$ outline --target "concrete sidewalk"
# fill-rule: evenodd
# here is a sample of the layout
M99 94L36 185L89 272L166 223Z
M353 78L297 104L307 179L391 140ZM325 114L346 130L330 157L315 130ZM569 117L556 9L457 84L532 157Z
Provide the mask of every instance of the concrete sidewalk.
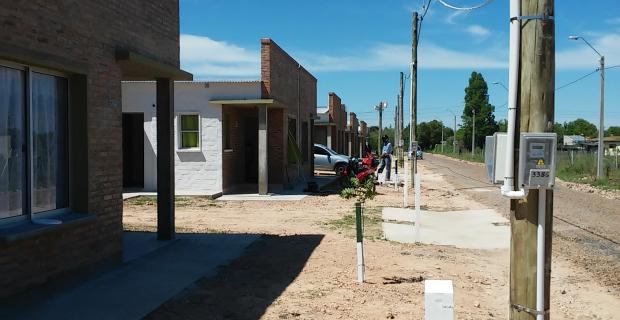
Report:
M269 193L266 195L260 195L257 193L243 193L227 194L215 199L218 201L299 201L303 199L311 193L303 192L307 187L307 183L298 183L292 189L282 190L281 192L273 193ZM317 183L319 190L323 190L336 183L339 177L333 175L328 176L316 176L309 180Z
M509 221L491 209L453 211L445 212L421 211L420 218L420 242L428 244L449 245L461 248L480 249L503 249L508 248L510 241L510 232ZM405 243L415 243L414 225L415 210L399 208L384 208L382 214L384 234L387 240Z
M261 237L257 235L233 234L178 234L176 240L165 242L155 240L155 233L125 233L125 246L124 263L119 266L70 288L65 288L31 300L23 299L8 305L0 304L0 319L141 319L166 301L175 296L201 278L216 275L218 267L227 264L244 253L244 249Z

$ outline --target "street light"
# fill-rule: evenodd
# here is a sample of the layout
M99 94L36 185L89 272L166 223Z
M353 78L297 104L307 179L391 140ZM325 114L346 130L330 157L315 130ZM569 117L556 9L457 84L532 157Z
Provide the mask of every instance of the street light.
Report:
M597 179L603 179L603 162L604 150L603 146L604 128L604 56L600 53L584 38L580 36L571 35L569 38L571 40L582 40L599 56L600 70L600 113L598 139L597 162Z
M454 116L454 123L453 140L453 154L456 154L456 129L457 131L456 125L457 117L455 113L449 109L445 109L448 111Z
M507 91L509 91L507 87L501 82L496 81L496 82L491 83L495 85L499 85L501 86Z

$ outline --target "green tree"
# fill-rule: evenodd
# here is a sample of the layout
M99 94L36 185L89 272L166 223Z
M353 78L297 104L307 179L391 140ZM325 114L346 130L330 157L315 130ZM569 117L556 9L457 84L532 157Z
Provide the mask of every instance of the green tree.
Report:
M443 127L444 140L445 139L452 136L453 130L444 126L437 120L433 120L429 122L423 122L419 124L419 134L417 138L418 142L422 149L432 149L436 145L441 143L441 138L442 136L441 131Z
M611 126L606 130L605 131L605 136L620 136L620 126Z
M500 120L499 120L497 124L498 124L498 132L507 132L507 130L508 124L506 119L502 119Z
M587 137L597 137L598 131L595 125L591 123L586 120L580 118L570 122L564 123L564 135L581 135Z
M488 86L481 73L473 71L470 77L468 85L465 89L465 104L462 116L462 139L463 145L467 147L471 150L472 126L473 122L473 114L475 111L475 144L479 147L483 147L485 140L485 136L490 135L498 131L499 128L494 116L494 111L495 107L488 102Z
M368 137L368 144L372 151L376 153L377 152L378 143L379 127L377 126L372 126L369 128ZM385 128L385 126L382 130L382 135L386 135L387 134L393 147L395 146L394 135L394 129L390 127Z

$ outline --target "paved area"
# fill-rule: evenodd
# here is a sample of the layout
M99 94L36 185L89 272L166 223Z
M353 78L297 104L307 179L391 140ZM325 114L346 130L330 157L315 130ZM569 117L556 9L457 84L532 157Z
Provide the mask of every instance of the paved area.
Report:
M137 233L126 235L125 240L127 249L124 263L120 266L84 282L73 288L66 288L35 299L22 300L8 306L0 304L0 319L140 319L201 278L215 275L218 267L227 264L244 253L246 247L259 239L259 235L233 234L178 234L177 239L169 242L157 242L153 233Z
M510 239L510 229L508 225L508 221L492 209L484 209L480 210L468 210L443 212L421 211L420 220L420 243L455 246L459 248L482 249L499 249L508 248ZM406 243L415 243L414 222L415 210L400 208L384 208L382 214L384 235L388 240Z
M294 188L275 193L269 193L266 195L260 195L257 193L243 193L227 194L215 199L219 201L299 201L307 197L309 193L303 191L307 186L307 182L297 184ZM313 177L311 181L313 181L317 183L319 189L323 189L336 182L338 177L334 175L324 176Z

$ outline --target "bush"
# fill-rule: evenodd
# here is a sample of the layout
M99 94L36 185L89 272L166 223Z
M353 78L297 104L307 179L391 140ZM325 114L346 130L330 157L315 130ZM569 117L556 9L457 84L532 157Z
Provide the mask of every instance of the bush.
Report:
M346 186L341 190L340 195L343 198L347 199L356 198L358 202L364 202L368 199L373 199L376 194L375 189L374 179L374 175L368 175L362 184L356 177L350 177L348 181Z

